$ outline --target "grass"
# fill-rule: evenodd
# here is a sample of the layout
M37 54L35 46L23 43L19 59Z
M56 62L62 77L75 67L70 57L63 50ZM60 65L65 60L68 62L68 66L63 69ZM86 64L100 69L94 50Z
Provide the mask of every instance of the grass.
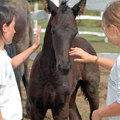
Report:
M120 48L116 46L115 46L109 42L107 43L104 42L104 37L100 37L91 35L76 35L82 37L89 41L90 43L93 47L97 53L120 53ZM41 33L40 38L41 38L41 42L40 45L42 46L43 45L44 33Z
M108 43L102 42L90 42L93 47L97 53L120 53L120 48L116 46L115 46L109 42Z
M38 23L39 26L40 24L42 28L46 28L47 26L47 19L42 19L44 20L39 20Z
M111 44L110 42L106 43L104 41L104 37L100 37L92 35L76 35L82 37L88 40L94 48L95 49L97 53L118 53L120 52L120 48L117 47ZM78 30L81 31L85 31L98 32L102 32L101 23L101 21L97 20L77 20L78 26ZM100 16L100 12L98 11L85 10L84 12L84 16L85 15ZM38 23L39 26L40 24L42 28L46 28L47 24L47 19L42 19L44 20L39 20ZM44 33L41 33L41 46L43 45ZM39 9L43 9L44 8L43 6L39 1ZM33 10L33 5L31 4L32 7L31 7Z
M116 46L115 46L109 42L107 43L104 42L104 38L102 37L95 36L89 35L77 35L80 36L88 40L93 47L97 53L120 53L120 48ZM41 37L41 41L40 45L42 46L43 45L44 33L41 33L40 39Z
M100 52L105 53L120 53L120 48L113 45L109 42L107 43L104 42L104 37L100 37L93 35L78 35L80 34L76 35L84 38L89 41L96 51L98 53L102 53ZM46 28L47 24L46 25L47 21L48 20L41 20L40 22L39 20L39 25L43 26L42 27L42 28ZM41 39L41 47L43 45L44 33L41 33L41 37L40 35ZM101 29L96 27L97 28L92 28L92 26L90 30ZM88 29L83 26L81 26L82 29L86 29L86 30Z

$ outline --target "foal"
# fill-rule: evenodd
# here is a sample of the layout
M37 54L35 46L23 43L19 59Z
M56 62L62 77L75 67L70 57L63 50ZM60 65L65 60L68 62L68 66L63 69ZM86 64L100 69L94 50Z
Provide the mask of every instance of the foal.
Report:
M79 47L83 49L91 54L96 55L96 53L92 47L84 38L76 37L75 37L78 31L77 24L76 20L75 19L78 14L82 14L85 6L86 0L82 0L76 4L73 8L69 8L66 4L66 2L62 2L60 8L53 4L50 0L46 0L46 10L50 12L52 16L51 17L47 26L46 32L45 34L43 47L41 52L39 53L34 61L32 68L30 77L29 90L29 99L31 106L31 120L43 120L48 109L51 109L53 117L54 120L69 120L80 120L82 119L78 111L75 101L77 91L79 87L81 87L84 94L88 100L90 105L90 120L91 118L92 111L98 108L99 104L98 88L100 76L99 72L98 65L97 65L93 63L85 63L87 64L73 62L73 57L70 57L68 53L69 52L71 47Z

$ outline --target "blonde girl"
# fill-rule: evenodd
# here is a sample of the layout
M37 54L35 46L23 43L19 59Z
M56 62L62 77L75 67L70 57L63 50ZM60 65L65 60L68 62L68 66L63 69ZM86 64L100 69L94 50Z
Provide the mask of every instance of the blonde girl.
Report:
M106 102L107 106L98 109L94 111L93 112L92 116L92 120L100 120L105 117L107 117L108 120L120 120L120 56L118 57L116 61L99 57L89 54L80 48L71 48L71 50L69 53L70 56L74 56L74 55L82 57L79 59L74 59L75 62L84 62L82 63L92 62L102 66L103 67L110 70L110 75L108 83L108 89L107 98ZM111 3L106 9L104 12L102 20L102 27L104 32L112 44L117 45L115 46L120 46L120 1L116 1L116 2Z

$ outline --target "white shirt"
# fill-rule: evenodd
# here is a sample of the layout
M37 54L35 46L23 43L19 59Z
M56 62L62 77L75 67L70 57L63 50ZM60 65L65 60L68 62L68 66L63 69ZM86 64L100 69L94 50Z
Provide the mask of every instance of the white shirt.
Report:
M0 50L0 86L1 84L0 93L0 107L3 119L4 120L21 120L22 118L22 107L21 100L19 92L17 85L16 80L13 69L11 63L11 58L8 56L6 51L4 50Z
M116 61L114 65L111 70L109 79L108 84L108 90L106 104L109 105L117 101L120 105L120 56L119 56ZM120 120L120 116L115 116L117 117L108 117L108 120Z

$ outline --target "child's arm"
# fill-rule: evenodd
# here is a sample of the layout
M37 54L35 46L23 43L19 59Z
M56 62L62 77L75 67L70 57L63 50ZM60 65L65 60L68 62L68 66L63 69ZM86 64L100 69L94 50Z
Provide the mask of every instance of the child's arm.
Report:
M93 110L92 116L92 120L102 120L103 117L107 117L116 116L120 115L120 104L118 102L114 102L114 103L108 106L98 109L94 111Z
M40 44L40 37L41 27L38 27L38 28L35 40L34 44L30 47L21 53L12 58L12 63L13 69L14 69L23 63L33 52L37 49Z
M0 111L0 120L2 120L1 108Z

